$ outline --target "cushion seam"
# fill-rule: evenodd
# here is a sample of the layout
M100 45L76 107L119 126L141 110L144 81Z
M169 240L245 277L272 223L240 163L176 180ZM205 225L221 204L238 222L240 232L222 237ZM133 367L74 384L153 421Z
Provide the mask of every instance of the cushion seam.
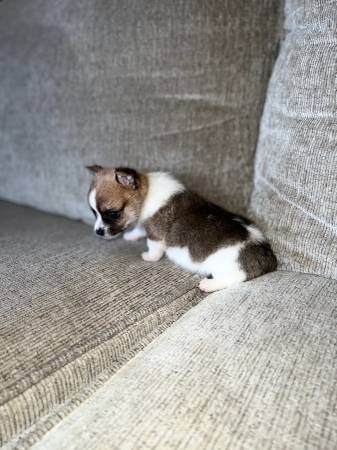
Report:
M318 216L310 212L283 194L281 192L272 182L267 179L260 173L256 171L255 178L255 185L259 181L261 181L267 185L271 189L281 198L288 203L293 206L304 214L327 228L331 229L335 232L337 232L337 226L325 221Z

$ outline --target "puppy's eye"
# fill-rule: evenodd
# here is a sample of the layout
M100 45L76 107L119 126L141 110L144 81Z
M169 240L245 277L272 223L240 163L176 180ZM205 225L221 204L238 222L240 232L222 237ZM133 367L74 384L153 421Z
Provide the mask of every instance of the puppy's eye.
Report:
M97 215L96 211L92 208L90 208L92 211L96 219Z
M104 216L108 219L113 220L119 219L118 218L120 215L120 211L112 210L112 209L104 212Z

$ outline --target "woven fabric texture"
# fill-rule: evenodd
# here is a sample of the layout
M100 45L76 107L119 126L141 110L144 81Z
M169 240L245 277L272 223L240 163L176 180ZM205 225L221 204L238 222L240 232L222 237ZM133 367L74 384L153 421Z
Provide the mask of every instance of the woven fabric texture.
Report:
M154 336L163 330L185 311L201 299L197 277L177 268L165 260L157 264L143 262L139 256L145 243L130 244L122 240L108 242L97 239L86 225L31 210L1 201L0 247L0 445L31 426L43 416L53 411L58 411L55 420L62 416L61 406L67 403L82 390L89 387L105 371L113 372L128 360Z
M126 365L87 401L44 437L33 450L62 450L154 449L197 450L211 449L224 450L268 449L273 450L335 450L337 440L337 358L336 311L337 281L306 274L276 272L247 283L240 287L212 294L187 313Z
M84 165L97 163L114 166L129 165L145 170L158 169L172 171L188 182L190 186L231 209L242 212L246 209L250 192L258 128L266 89L278 43L278 22L282 3L277 0L96 0L12 0L0 2L0 128L0 197L76 218L91 219L85 201L89 178Z
M252 198L251 208L256 218L265 229L278 256L281 268L318 274L337 279L337 93L337 1L320 0L289 0L286 4L286 37L272 75L262 122L256 161L255 186Z

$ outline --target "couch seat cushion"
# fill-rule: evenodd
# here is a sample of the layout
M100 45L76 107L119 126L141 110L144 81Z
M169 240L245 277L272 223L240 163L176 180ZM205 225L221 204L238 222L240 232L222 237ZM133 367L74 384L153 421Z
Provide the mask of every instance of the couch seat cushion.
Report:
M66 403L69 409L73 396L94 382L107 371L112 372L118 368L200 298L196 277L175 267L165 259L158 264L144 263L139 256L145 243L127 243L121 239L107 242L94 237L91 228L81 223L35 211L1 201L0 240L0 433L0 444L35 423L39 418L53 410L62 415L61 406Z
M337 281L298 273L275 272L234 288L214 293L188 312L126 365L91 397L44 437L34 450L88 449L95 450L146 448L160 450L172 449L299 450L335 449L337 440Z

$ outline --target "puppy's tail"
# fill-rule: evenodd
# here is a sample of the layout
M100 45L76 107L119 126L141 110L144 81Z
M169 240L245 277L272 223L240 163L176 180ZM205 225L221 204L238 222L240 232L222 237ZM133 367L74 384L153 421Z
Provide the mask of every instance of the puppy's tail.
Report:
M277 260L275 255L269 243L267 242L257 242L249 241L241 251L239 257L239 261L241 265L247 276L246 280L249 280L270 272L277 270Z

